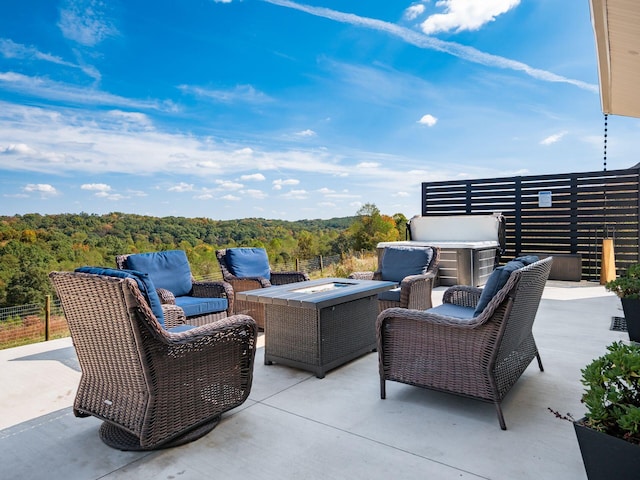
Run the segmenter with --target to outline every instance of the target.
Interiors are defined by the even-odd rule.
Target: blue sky
[[[106,213],[115,211],[145,215],[227,219],[259,217],[291,220],[351,216],[365,203],[375,203],[383,214],[403,213],[408,217],[420,213],[420,183],[425,181],[602,170],[603,166],[603,117],[600,105],[594,40],[587,0],[309,0],[302,3],[285,0],[103,0],[4,0],[0,6],[0,214]],[[636,165],[640,119],[609,117],[608,170]]]

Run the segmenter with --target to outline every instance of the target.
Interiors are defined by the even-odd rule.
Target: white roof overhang
[[[601,103],[603,113],[634,117],[640,117],[640,0],[590,0],[591,14],[596,46],[599,76]]]

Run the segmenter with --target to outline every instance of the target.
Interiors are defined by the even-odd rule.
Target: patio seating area
[[[586,479],[585,473],[572,424],[555,418],[548,408],[579,417],[585,412],[581,404],[580,369],[594,357],[602,355],[611,341],[628,339],[626,332],[611,330],[612,317],[622,316],[619,299],[596,283],[548,281],[532,330],[546,371],[540,372],[535,361],[527,368],[501,404],[508,421],[508,430],[502,431],[496,421],[494,405],[396,382],[388,382],[386,400],[380,399],[377,353],[370,353],[328,372],[324,380],[317,379],[313,373],[277,364],[264,366],[264,336],[259,337],[252,390],[246,403],[224,414],[216,428],[204,437],[183,446],[150,452],[124,452],[108,447],[99,438],[100,419],[73,417],[72,406],[81,373],[70,338],[19,347],[0,351],[0,477],[16,479],[64,478],[69,479],[171,478],[282,479],[424,479]],[[434,288],[433,305],[440,305],[444,287]]]

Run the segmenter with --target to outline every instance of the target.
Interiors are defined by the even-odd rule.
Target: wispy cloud
[[[239,102],[248,103],[263,103],[273,101],[270,97],[264,93],[257,90],[252,85],[238,85],[230,89],[212,89],[196,86],[183,84],[177,87],[184,93],[192,95],[201,98],[209,99],[214,101],[226,103],[235,103]]]
[[[305,129],[307,130],[300,131],[295,134],[296,136],[305,137],[312,137],[317,135],[316,132],[310,129]]]
[[[81,189],[84,190],[94,191],[101,192],[107,192],[111,191],[111,186],[101,183],[97,183],[99,184],[85,184],[81,185]]]
[[[254,173],[256,174],[249,174],[243,175],[239,178],[243,181],[262,181],[266,180],[265,176],[263,174],[259,173]]]
[[[0,54],[8,59],[18,59],[37,60],[82,70],[89,76],[94,79],[99,80],[101,76],[95,67],[85,65],[81,65],[67,61],[58,56],[42,52],[35,47],[23,45],[6,38],[0,38]]]
[[[68,0],[60,11],[60,17],[58,26],[66,38],[85,46],[93,47],[105,39],[112,36],[118,35],[118,31],[106,14],[105,9],[106,2],[99,0]]]
[[[551,135],[540,141],[540,144],[545,146],[553,144],[560,141],[568,132],[567,131],[563,131],[558,133]]]
[[[33,77],[14,72],[0,72],[0,85],[5,89],[15,92],[53,101],[86,105],[96,105],[142,109],[169,111],[176,110],[172,102],[144,101],[114,95],[95,89],[58,82],[42,77]]]
[[[408,43],[424,49],[428,49],[443,52],[471,62],[491,67],[523,72],[533,78],[544,81],[566,83],[596,93],[600,90],[597,85],[561,76],[548,71],[532,67],[522,62],[483,52],[471,47],[452,42],[443,41],[392,23],[333,10],[321,7],[315,7],[297,3],[287,0],[262,0],[268,3],[305,12],[309,14],[361,27],[380,31],[395,36]]]

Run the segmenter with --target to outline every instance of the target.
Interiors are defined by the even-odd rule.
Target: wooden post
[[[50,337],[50,329],[51,297],[50,295],[46,295],[45,304],[45,341],[48,341]]]
[[[603,285],[616,278],[616,272],[613,239],[609,238],[604,238],[602,241],[602,259],[600,277],[600,284]]]

